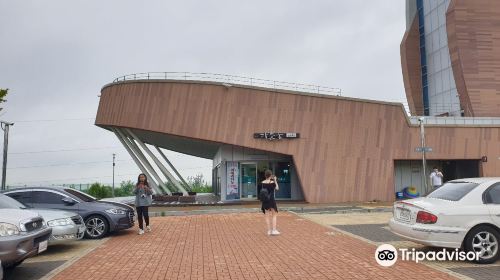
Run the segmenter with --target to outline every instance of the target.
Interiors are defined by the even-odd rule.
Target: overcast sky
[[[399,46],[405,29],[405,0],[360,1],[356,0],[294,1],[290,0],[274,1],[208,1],[123,1],[16,1],[0,0],[0,88],[9,88],[8,102],[3,104],[0,120],[16,122],[10,131],[7,185],[38,185],[71,183],[112,182],[112,153],[117,153],[116,181],[135,180],[139,171],[113,134],[94,125],[101,86],[124,74],[152,71],[180,71],[221,73],[292,82],[307,83],[340,88],[345,96],[396,101],[404,101],[404,90],[401,71]],[[211,180],[211,161],[171,152],[167,154],[185,177],[201,173]]]

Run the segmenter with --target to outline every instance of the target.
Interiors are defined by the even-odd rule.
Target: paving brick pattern
[[[266,235],[263,215],[258,213],[247,213],[160,217],[152,218],[153,232],[141,236],[137,235],[135,230],[128,230],[114,237],[64,270],[53,278],[58,280],[73,279],[260,279],[402,279],[454,279],[449,275],[424,265],[407,262],[400,262],[389,268],[379,267],[374,258],[375,246],[289,213],[281,212],[278,223],[283,235],[270,237]]]
[[[362,237],[375,242],[384,242],[386,243],[390,241],[400,241],[404,240],[390,231],[387,227],[387,224],[359,224],[357,225],[333,225],[334,227]]]

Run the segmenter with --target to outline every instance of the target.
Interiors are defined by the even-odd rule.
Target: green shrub
[[[91,185],[87,192],[88,194],[93,196],[99,199],[105,198],[112,197],[112,189],[110,186],[106,186],[102,185],[101,184],[96,182]]]
[[[119,187],[115,187],[115,197],[132,196],[134,195],[133,192],[135,185],[132,181],[128,180],[130,181],[123,181],[121,182]]]
[[[201,193],[208,193],[212,192],[212,186],[208,184],[209,183],[204,180],[203,174],[199,173],[201,174],[199,174],[195,176],[191,176],[187,178],[187,182],[189,186],[189,190],[194,192]]]

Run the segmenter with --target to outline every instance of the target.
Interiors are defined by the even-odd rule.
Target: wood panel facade
[[[412,115],[423,115],[424,111],[422,87],[421,64],[420,60],[419,37],[419,32],[418,28],[419,20],[417,16],[414,16],[411,26],[405,33],[400,46],[402,70],[405,90],[406,95],[410,111]]]
[[[480,0],[473,1],[457,0],[451,0],[446,15],[446,21],[449,49],[454,76],[461,105],[464,110],[465,116],[486,117],[500,117],[500,1]]]
[[[109,84],[102,89],[96,120],[96,125],[106,128],[113,127],[123,127],[183,137],[216,143],[226,144],[279,153],[292,156],[306,201],[317,203],[378,200],[389,201],[394,200],[394,160],[420,159],[421,155],[413,150],[420,145],[419,127],[410,125],[401,104],[370,101],[340,97],[292,92],[234,85],[230,87],[215,83],[156,80],[144,81],[132,81]],[[487,155],[491,160],[482,164],[483,176],[500,176],[500,127],[426,127],[426,143],[435,150],[427,156],[431,159],[478,159]],[[300,132],[300,139],[269,141],[253,138],[253,133],[267,131]]]

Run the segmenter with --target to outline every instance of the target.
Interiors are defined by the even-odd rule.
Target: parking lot
[[[300,216],[329,227],[331,227],[351,236],[371,244],[378,245],[386,243],[394,245],[397,248],[414,248],[425,251],[430,250],[435,250],[437,249],[427,247],[405,240],[390,232],[387,222],[392,216],[392,212],[365,213],[331,214],[324,210],[321,214],[301,214]],[[500,261],[489,265],[478,265],[470,262],[434,261],[424,261],[424,264],[435,269],[440,270],[462,279],[498,279],[500,274]]]
[[[11,280],[20,279],[27,280],[48,279],[60,270],[69,265],[107,241],[110,237],[100,240],[89,240],[85,239],[65,244],[60,244],[50,245],[47,251],[34,257],[27,259],[20,265],[16,268],[7,270],[4,279],[6,280],[13,279]]]
[[[330,227],[327,227],[309,220],[310,216],[323,214],[308,214],[303,216],[282,212],[279,221],[279,228],[282,232],[281,236],[267,236],[262,214],[257,211],[251,212],[247,210],[241,213],[204,214],[161,217],[152,218],[153,232],[141,236],[137,235],[135,230],[126,230],[100,242],[82,241],[84,248],[61,248],[57,251],[52,248],[47,252],[26,262],[14,271],[17,278],[24,270],[35,271],[42,267],[49,269],[47,263],[51,261],[53,266],[58,266],[57,259],[64,262],[59,268],[45,275],[44,279],[295,279],[399,279],[401,275],[406,274],[408,279],[431,278],[436,279],[454,279],[450,274],[425,265],[407,262],[390,268],[379,267],[374,258],[376,246]],[[22,279],[40,279],[34,277]]]
[[[368,207],[337,207],[293,208],[289,213],[283,212],[278,223],[283,235],[276,237],[269,237],[265,234],[263,217],[255,208],[223,209],[213,209],[167,213],[167,217],[152,217],[153,232],[139,237],[134,229],[122,231],[101,240],[84,240],[62,245],[54,245],[41,255],[26,260],[23,264],[7,273],[6,279],[140,279],[300,279],[304,278],[327,279],[347,279],[372,278],[396,279],[408,271],[412,272],[407,278],[421,279],[426,275],[435,279],[497,279],[500,272],[500,261],[490,265],[478,265],[468,262],[435,262],[426,261],[418,264],[400,261],[391,268],[380,267],[375,261],[374,254],[377,245],[388,243],[398,248],[416,248],[420,250],[435,250],[402,239],[388,230],[387,223],[392,214],[387,207],[366,208]]]

